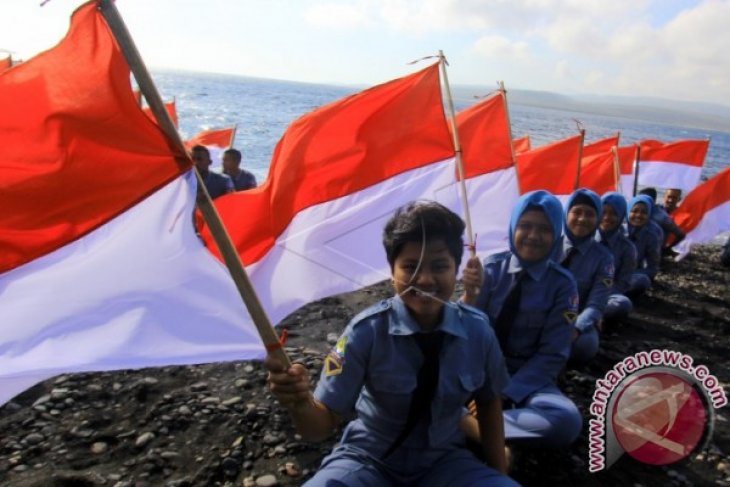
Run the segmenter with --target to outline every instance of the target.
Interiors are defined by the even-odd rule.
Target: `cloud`
[[[307,23],[315,27],[325,28],[337,30],[345,30],[362,27],[368,25],[370,21],[364,4],[328,3],[322,3],[314,5],[304,12],[304,18]]]
[[[530,57],[529,47],[528,43],[523,41],[513,42],[506,38],[498,35],[490,35],[479,38],[474,44],[474,48],[476,52],[485,57],[510,60],[520,61],[524,62],[529,61]]]

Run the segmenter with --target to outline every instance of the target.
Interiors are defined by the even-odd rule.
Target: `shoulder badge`
[[[562,314],[566,320],[570,325],[574,324],[576,320],[578,315],[576,312],[570,311],[566,311]]]
[[[324,364],[325,376],[328,377],[335,376],[341,374],[343,369],[343,365],[342,358],[334,351],[328,354],[325,360]]]

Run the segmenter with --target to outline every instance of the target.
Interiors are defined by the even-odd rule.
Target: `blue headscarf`
[[[563,225],[563,213],[562,206],[559,200],[549,192],[542,190],[528,192],[519,198],[512,212],[511,217],[509,231],[509,243],[511,252],[520,262],[523,266],[541,263],[550,258],[558,246],[561,242],[561,236]],[[551,250],[544,259],[539,262],[526,263],[521,260],[517,253],[514,243],[514,235],[516,226],[521,216],[528,210],[541,210],[545,214],[553,229],[553,241],[551,246]]]
[[[644,203],[646,206],[649,217],[650,217],[653,209],[653,202],[650,196],[646,195],[636,195],[629,201],[628,208],[629,213],[637,203]]]
[[[614,229],[608,232],[599,229],[602,236],[607,237],[611,236],[621,229],[621,224],[626,217],[627,211],[627,203],[625,198],[621,193],[615,192],[607,192],[601,199],[602,204],[611,206],[618,217],[619,221],[619,225]]]
[[[599,225],[602,218],[603,209],[600,197],[594,192],[585,188],[581,188],[574,191],[569,198],[565,210],[565,233],[572,243],[578,243],[594,238],[595,232]],[[596,226],[590,234],[579,239],[571,232],[567,225],[567,215],[572,206],[575,204],[575,200],[580,197],[584,200],[587,198],[595,210],[597,215]]]

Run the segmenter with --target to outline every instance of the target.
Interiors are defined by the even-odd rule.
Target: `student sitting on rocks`
[[[637,269],[630,278],[630,286],[626,293],[631,299],[640,295],[650,288],[653,281],[659,270],[662,231],[650,217],[652,206],[652,201],[650,197],[645,195],[638,195],[630,200],[629,204],[628,227],[628,238],[635,245],[637,252]]]
[[[566,208],[565,235],[562,241],[561,265],[571,272],[576,281],[579,295],[579,313],[575,322],[570,360],[575,364],[580,365],[587,363],[597,354],[599,346],[599,328],[613,284],[614,272],[614,260],[611,252],[595,240],[596,231],[602,218],[603,208],[600,198],[595,192],[582,188],[575,191],[568,200]]]
[[[625,236],[622,223],[626,217],[627,205],[625,198],[622,194],[615,192],[608,192],[601,199],[603,206],[603,217],[599,226],[599,232],[595,239],[610,250],[613,256],[615,270],[613,284],[604,313],[604,319],[609,320],[617,320],[626,318],[633,308],[632,302],[625,294],[630,287],[631,277],[636,270],[637,262],[637,255],[636,246]]]
[[[483,273],[469,267],[463,272],[464,287],[480,287],[481,291],[473,303],[478,309],[486,311],[494,327],[506,359],[507,367],[511,377],[508,385],[502,389],[506,441],[511,444],[541,447],[561,447],[569,445],[577,438],[581,428],[582,418],[575,404],[560,391],[557,385],[557,379],[569,356],[571,345],[571,335],[578,309],[578,295],[575,280],[569,272],[550,258],[560,245],[563,226],[563,213],[561,203],[549,192],[535,191],[521,196],[512,213],[509,230],[510,251],[489,256],[484,262]],[[478,441],[480,429],[474,416],[466,415],[462,424],[469,437]],[[471,304],[468,297],[464,300]]]
[[[306,440],[317,441],[331,435],[341,419],[356,416],[345,428],[341,442],[323,462],[320,470],[305,484],[309,486],[340,485],[420,485],[435,486],[458,485],[517,485],[501,473],[506,471],[500,392],[508,381],[502,354],[486,316],[468,306],[449,302],[455,287],[457,270],[462,257],[464,224],[458,216],[437,203],[412,203],[400,209],[386,225],[383,240],[396,295],[363,311],[350,322],[335,347],[326,358],[322,374],[313,396],[310,390],[309,373],[301,363],[286,369],[269,355],[266,361],[271,391],[288,410],[298,431]],[[464,435],[459,426],[465,403],[472,399],[476,400],[482,429],[487,432],[482,442],[485,457],[491,468],[484,465],[466,448]]]

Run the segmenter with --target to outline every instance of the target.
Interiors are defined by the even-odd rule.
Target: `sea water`
[[[266,179],[273,150],[290,123],[305,114],[323,105],[359,91],[359,88],[323,85],[225,75],[171,72],[157,72],[152,74],[165,101],[175,98],[181,133],[186,139],[203,130],[237,125],[234,147],[242,151],[244,158],[243,167],[255,174],[259,184]],[[710,138],[710,144],[703,172],[703,179],[710,177],[730,164],[730,133],[682,127],[641,120],[511,104],[510,113],[514,138],[530,134],[533,148],[577,134],[577,120],[586,130],[586,143],[621,133],[621,146],[645,139],[667,141]],[[456,99],[455,103],[457,112],[475,101]]]

